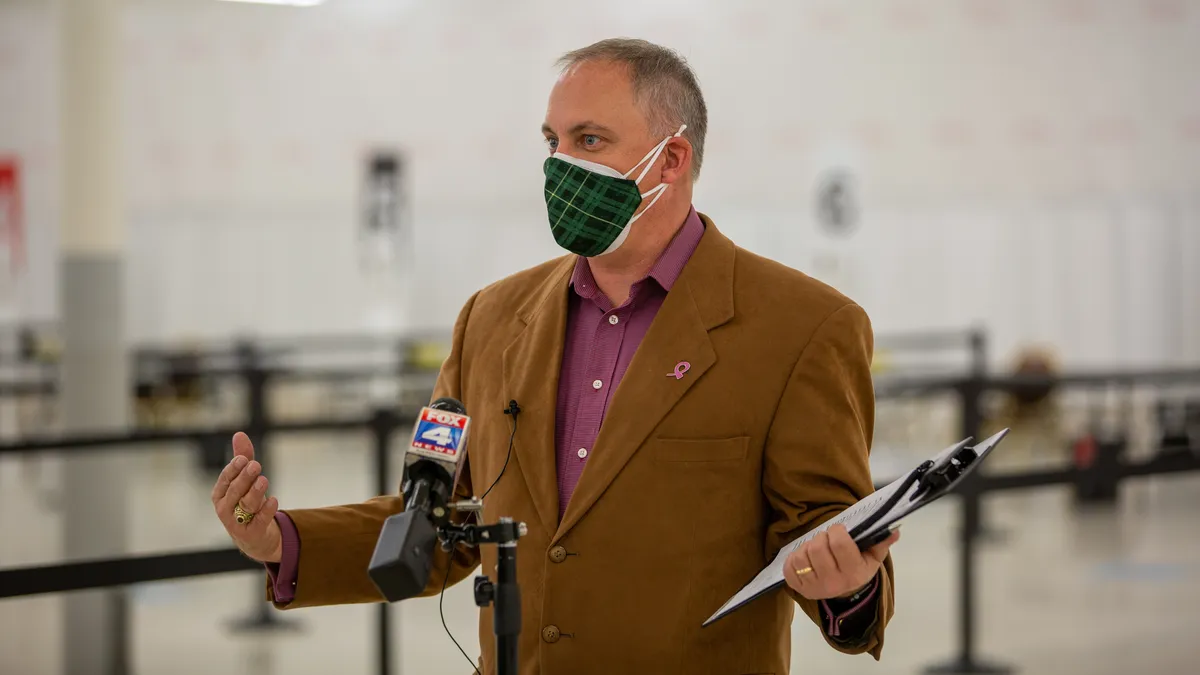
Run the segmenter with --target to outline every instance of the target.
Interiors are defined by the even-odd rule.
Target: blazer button
[[[567,557],[567,550],[561,546],[554,546],[549,551],[549,557],[552,562],[557,563],[562,563]]]
[[[542,634],[543,640],[548,643],[555,643],[560,640],[561,634],[559,628],[553,625],[548,625],[543,629]]]

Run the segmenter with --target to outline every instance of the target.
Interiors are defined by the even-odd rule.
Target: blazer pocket
[[[660,438],[655,441],[654,453],[656,460],[670,462],[698,462],[739,461],[745,458],[750,438],[749,435],[722,439],[682,439]]]

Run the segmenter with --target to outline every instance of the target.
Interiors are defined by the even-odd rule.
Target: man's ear
[[[663,153],[664,160],[661,178],[662,183],[674,183],[690,175],[693,152],[691,143],[684,137],[671,138],[664,148]]]

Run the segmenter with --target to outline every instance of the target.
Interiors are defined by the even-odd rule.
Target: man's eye
[[[552,152],[556,150],[559,141],[555,138],[546,138],[546,142],[549,148]]]
[[[585,135],[583,140],[586,147],[592,147],[598,144],[600,141],[599,137],[595,135]]]

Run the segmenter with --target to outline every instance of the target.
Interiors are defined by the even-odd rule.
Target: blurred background
[[[794,625],[793,673],[1003,672],[1046,673],[1194,673],[1200,656],[1191,633],[1200,623],[1200,545],[1194,537],[1200,492],[1200,0],[612,0],[602,3],[460,0],[0,0],[0,674],[469,672],[440,624],[436,598],[380,607],[337,607],[282,614],[265,607],[261,579],[232,551],[207,497],[236,428],[252,433],[284,509],[356,501],[397,488],[402,434],[428,395],[460,305],[479,287],[560,253],[545,226],[539,127],[559,54],[609,36],[638,36],[678,49],[697,71],[711,113],[705,165],[694,203],[740,245],[834,284],[869,310],[877,334],[875,478],[882,482],[961,437],[1014,428],[977,484],[911,521],[897,550],[897,613],[881,663],[834,653],[804,617]],[[475,604],[465,583],[446,592],[447,625],[472,657],[478,653]]]

